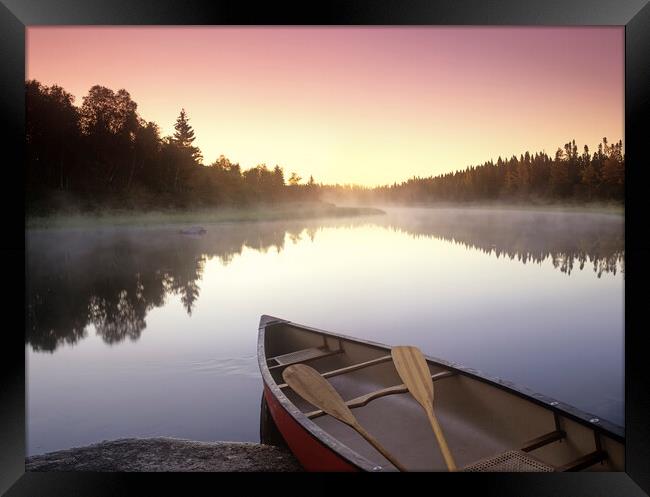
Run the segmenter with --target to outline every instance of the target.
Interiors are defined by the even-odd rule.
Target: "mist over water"
[[[432,356],[447,359],[526,386],[618,424],[623,424],[623,324],[624,228],[622,215],[571,212],[442,208],[389,208],[386,215],[354,218],[205,224],[206,235],[181,235],[177,226],[50,230],[27,231],[28,328],[26,334],[28,389],[28,453],[33,454],[127,436],[171,436],[201,440],[259,440],[259,406],[262,388],[255,355],[259,316],[268,314],[320,328],[390,344],[413,344]]]

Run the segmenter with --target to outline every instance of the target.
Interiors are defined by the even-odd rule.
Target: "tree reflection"
[[[91,324],[106,344],[116,344],[126,339],[137,340],[146,326],[146,316],[151,309],[162,306],[169,295],[178,295],[186,311],[190,315],[199,296],[205,261],[209,258],[218,257],[225,266],[246,247],[260,251],[275,247],[279,252],[284,246],[284,236],[288,228],[275,223],[245,223],[228,226],[224,225],[202,237],[183,236],[173,229],[135,229],[84,231],[66,230],[28,232],[27,271],[27,313],[28,319],[26,341],[37,351],[53,351],[61,344],[73,344],[87,335],[87,327]],[[300,232],[303,226],[295,226],[294,231]]]
[[[624,271],[624,241],[623,218],[617,215],[556,212],[538,212],[467,209],[442,209],[420,216],[404,216],[387,222],[389,228],[415,236],[433,237],[453,242],[494,255],[498,258],[505,257],[525,264],[529,262],[540,263],[549,259],[555,268],[569,276],[576,266],[582,271],[588,264],[599,278],[605,273],[616,274],[619,268]]]
[[[525,264],[550,260],[553,266],[569,276],[577,268],[592,267],[597,276],[622,270],[624,261],[623,218],[615,216],[590,216],[587,223],[584,216],[549,213],[532,215],[528,213],[453,210],[422,211],[422,215],[393,215],[373,219],[280,221],[276,222],[222,224],[200,237],[184,236],[172,228],[160,229],[78,230],[30,231],[27,237],[27,317],[26,341],[36,351],[53,351],[61,344],[74,344],[86,336],[91,325],[106,344],[115,344],[127,339],[137,341],[147,326],[146,317],[152,309],[163,306],[170,295],[177,295],[190,316],[198,298],[206,260],[216,257],[226,266],[246,248],[264,252],[274,248],[279,252],[284,249],[285,239],[292,243],[316,240],[319,230],[328,227],[356,227],[369,224],[419,237],[438,238]]]

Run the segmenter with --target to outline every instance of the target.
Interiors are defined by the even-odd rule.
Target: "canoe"
[[[342,397],[362,426],[370,433],[409,471],[448,471],[439,446],[423,409],[408,392],[394,367],[388,346],[298,324],[264,314],[260,320],[258,340],[258,360],[264,384],[263,407],[269,420],[301,464],[307,471],[396,471],[395,467],[353,429],[319,410],[294,392],[283,382],[282,371],[292,364],[307,364],[322,374]],[[623,428],[566,404],[514,384],[450,362],[426,356],[434,386],[434,410],[459,471],[501,472],[624,471],[625,440]]]

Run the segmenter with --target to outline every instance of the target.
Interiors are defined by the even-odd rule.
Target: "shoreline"
[[[53,229],[143,226],[167,226],[203,223],[209,224],[218,223],[283,221],[325,218],[361,217],[387,214],[384,209],[395,209],[468,210],[546,212],[581,214],[601,214],[617,216],[625,216],[625,205],[611,204],[552,204],[442,203],[388,204],[377,204],[380,208],[362,205],[340,206],[330,203],[291,203],[279,206],[258,206],[251,208],[173,209],[149,210],[125,210],[109,209],[101,213],[57,212],[47,215],[26,215],[25,220],[26,230],[37,229]]]
[[[103,227],[123,227],[143,225],[158,226],[202,223],[251,222],[280,221],[323,218],[357,217],[386,214],[383,210],[371,207],[346,207],[323,203],[319,204],[311,204],[303,203],[269,207],[258,206],[250,209],[241,208],[170,210],[133,211],[111,209],[100,214],[94,213],[57,213],[39,216],[25,216],[26,229],[49,229]]]
[[[25,472],[70,471],[119,472],[293,472],[303,470],[292,454],[286,448],[249,442],[206,442],[166,437],[155,437],[151,438],[128,438],[104,441],[87,446],[78,447],[25,457]]]
[[[574,204],[555,204],[551,203],[547,204],[491,203],[440,203],[424,203],[402,204],[381,203],[375,204],[382,208],[424,208],[433,210],[438,209],[451,210],[449,209],[468,210],[489,210],[496,211],[500,210],[515,211],[550,212],[597,214],[607,214],[624,216],[625,208],[623,204],[608,204],[596,203]]]

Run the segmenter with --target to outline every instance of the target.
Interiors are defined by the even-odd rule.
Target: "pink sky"
[[[265,27],[28,27],[26,78],[62,86],[74,95],[78,106],[93,84],[129,91],[142,117],[160,124],[163,135],[173,133],[173,124],[182,106],[187,110],[206,164],[223,154],[247,168],[263,163],[314,178],[318,181],[374,185],[456,170],[502,156],[545,150],[550,154],[571,139],[594,148],[604,135],[613,142],[624,137],[624,31],[622,27],[369,27],[359,28]]]

